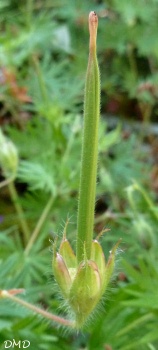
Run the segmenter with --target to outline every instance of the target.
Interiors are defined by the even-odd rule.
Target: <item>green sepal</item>
[[[110,253],[110,254],[106,267],[106,275],[104,288],[106,288],[106,287],[108,284],[110,280],[114,270],[115,264],[115,254],[118,247],[121,241],[121,238],[115,245],[112,249]]]
[[[70,275],[66,265],[62,257],[59,253],[55,253],[57,254],[54,254],[53,263],[53,270],[55,278],[65,298],[67,298],[68,297],[70,288],[72,283]]]
[[[60,255],[62,256],[65,263],[68,269],[71,268],[76,268],[77,264],[76,257],[72,248],[68,240],[64,238],[61,243],[59,250]]]
[[[87,261],[80,263],[79,267],[71,288],[70,291],[69,299],[69,303],[74,311],[76,316],[76,323],[78,327],[82,325],[93,310],[98,302],[100,298],[101,284],[99,272],[97,266],[95,262],[90,260],[87,260]]]
[[[104,286],[105,274],[106,266],[105,261],[105,257],[101,246],[97,240],[93,240],[92,244],[91,253],[91,260],[95,261],[96,264],[98,268],[101,280],[101,285]]]

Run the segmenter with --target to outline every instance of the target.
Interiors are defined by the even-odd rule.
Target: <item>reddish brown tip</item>
[[[96,24],[94,25],[98,24],[98,18],[97,14],[93,11],[92,10],[89,14],[89,22],[92,24]]]
[[[97,32],[98,22],[98,18],[97,14],[93,11],[92,10],[89,14],[89,24],[90,40],[90,49],[92,49],[92,50],[96,48],[96,42]]]

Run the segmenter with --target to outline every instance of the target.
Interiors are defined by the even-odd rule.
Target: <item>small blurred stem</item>
[[[54,196],[52,197],[51,195],[51,197],[43,211],[41,216],[40,217],[39,221],[38,221],[36,226],[27,245],[25,250],[25,254],[28,255],[41,229],[41,228],[43,225],[48,215],[54,200]]]
[[[36,313],[43,316],[45,318],[55,322],[61,325],[66,326],[73,327],[74,325],[75,324],[71,321],[67,320],[63,318],[50,313],[38,307],[23,300],[16,296],[11,294],[7,291],[6,292],[5,290],[0,292],[0,296],[4,298],[7,298],[19,304]]]
[[[153,313],[148,313],[140,317],[136,320],[133,321],[129,323],[130,324],[126,326],[116,333],[116,337],[120,337],[119,338],[126,334],[129,334],[129,332],[132,328],[133,330],[135,329],[139,327],[140,327],[141,324],[145,324],[143,323],[148,320],[148,321],[153,319]]]
[[[146,202],[147,203],[149,208],[153,215],[156,220],[158,220],[158,213],[153,204],[153,203],[150,198],[147,194],[145,190],[137,183],[134,183],[133,188],[134,186],[134,190],[136,190],[140,192],[144,198]]]
[[[41,96],[46,106],[49,101],[48,100],[47,92],[44,79],[40,68],[38,57],[35,54],[32,58],[32,60],[37,76],[39,84],[39,87],[41,91]]]
[[[95,225],[99,223],[101,223],[108,219],[112,220],[116,220],[120,218],[128,218],[130,217],[129,214],[125,213],[121,214],[123,213],[114,213],[110,211],[106,210],[108,211],[106,211],[102,214],[96,217],[94,221],[94,223]]]
[[[32,21],[33,7],[34,0],[27,0],[26,5],[26,16],[27,14],[26,19],[26,24],[29,29],[30,29]]]
[[[2,188],[6,186],[11,182],[14,180],[11,178],[9,179],[7,179],[1,182],[0,183],[0,188]]]
[[[139,101],[139,98],[138,100],[138,104],[143,117],[143,126],[141,129],[141,140],[145,139],[144,138],[144,131],[148,128],[151,117],[153,106],[150,104],[143,102]],[[137,83],[139,75],[138,72],[137,62],[135,56],[134,51],[134,47],[131,45],[129,45],[128,50],[128,57],[131,70],[132,71],[134,75],[135,83]]]
[[[146,129],[147,130],[149,126],[152,112],[153,106],[151,104],[140,102],[139,105],[139,107],[143,116],[143,125],[144,123],[143,128],[144,126],[143,130],[144,128],[143,132]]]
[[[27,244],[28,241],[30,236],[30,231],[27,222],[26,222],[23,210],[20,204],[19,198],[13,181],[12,181],[8,183],[8,186],[11,198],[15,207],[21,227],[24,237],[25,244]]]

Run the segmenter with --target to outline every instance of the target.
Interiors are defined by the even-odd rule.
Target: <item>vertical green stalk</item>
[[[27,244],[28,241],[30,237],[30,231],[27,223],[25,219],[25,216],[23,210],[19,201],[18,195],[13,181],[9,183],[8,182],[8,187],[10,192],[11,198],[14,204],[15,208],[17,212],[18,217],[24,237],[25,244]]]
[[[90,12],[89,19],[89,31],[90,35],[89,56],[86,79],[85,86],[84,111],[84,117],[83,140],[82,147],[81,168],[78,209],[77,230],[77,257],[78,263],[82,261],[84,256],[84,251],[89,260],[91,253],[91,247],[93,235],[94,217],[96,187],[97,168],[98,148],[98,130],[100,110],[100,79],[96,51],[96,45],[98,21],[98,18],[95,12]]]
[[[54,200],[54,196],[51,195],[50,200],[48,201],[46,206],[43,211],[31,236],[25,249],[25,255],[28,255],[33,245],[39,234],[42,227],[46,220],[52,206]]]

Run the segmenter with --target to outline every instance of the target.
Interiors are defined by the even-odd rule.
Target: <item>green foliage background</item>
[[[67,332],[31,313],[20,306],[5,300],[0,300],[0,349],[4,349],[4,340],[9,339],[23,340],[28,339],[31,343],[30,349],[55,350],[61,349],[118,350],[156,350],[158,346],[158,223],[157,192],[158,186],[157,147],[158,46],[157,42],[158,26],[158,0],[75,1],[71,0],[28,0],[24,2],[13,0],[1,0],[0,7],[0,121],[2,129],[17,147],[20,160],[15,184],[19,197],[19,201],[24,211],[31,237],[47,207],[47,212],[33,244],[26,243],[7,186],[1,189],[0,207],[1,211],[0,240],[0,289],[26,288],[26,293],[22,297],[32,303],[38,304],[54,313],[67,315],[61,304],[52,274],[51,265],[52,254],[50,241],[58,235],[61,237],[66,218],[70,217],[67,234],[75,246],[76,217],[80,162],[84,82],[88,52],[88,37],[87,17],[90,10],[95,10],[99,15],[98,48],[102,86],[102,119],[100,127],[99,156],[95,235],[105,226],[112,231],[101,238],[106,255],[118,238],[123,238],[116,268],[116,275],[110,289],[91,323],[82,334]]]

